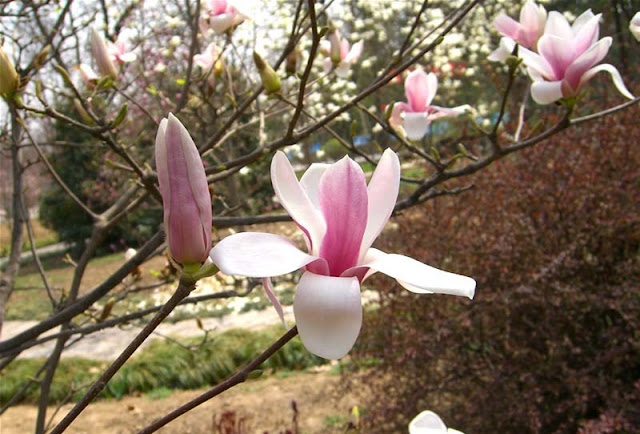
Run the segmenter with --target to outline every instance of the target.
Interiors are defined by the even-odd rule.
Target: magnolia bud
[[[333,63],[336,64],[340,63],[342,59],[341,52],[341,39],[338,29],[330,32],[329,36],[330,46],[330,57]]]
[[[9,95],[15,92],[18,87],[19,83],[19,77],[13,64],[7,56],[1,45],[0,47],[0,95]]]
[[[155,148],[156,167],[160,190],[163,200],[165,232],[170,253],[173,260],[188,269],[197,268],[205,261],[211,248],[212,213],[211,202],[204,166],[197,149],[187,130],[174,115],[169,114],[168,118],[161,121],[157,134]]]
[[[285,70],[288,76],[296,74],[298,65],[298,61],[301,56],[299,49],[297,47],[287,56],[285,66]]]
[[[262,83],[266,90],[268,94],[275,93],[279,92],[281,88],[281,82],[279,77],[270,65],[264,61],[258,53],[254,51],[253,56],[255,64],[258,70],[261,77]]]
[[[111,58],[108,47],[104,39],[96,30],[92,28],[90,36],[91,50],[93,56],[98,70],[101,75],[115,79],[117,76],[117,70]]]

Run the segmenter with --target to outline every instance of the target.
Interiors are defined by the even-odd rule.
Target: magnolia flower
[[[522,48],[519,53],[533,81],[531,92],[533,99],[540,104],[548,104],[563,98],[570,98],[578,95],[583,85],[597,73],[603,71],[609,72],[618,91],[626,97],[632,99],[631,93],[627,90],[617,69],[609,64],[596,65],[605,57],[612,43],[612,37],[606,37],[599,40],[599,24],[600,14],[595,15],[589,10],[581,14],[571,26],[563,15],[554,11],[550,12],[543,36],[538,41],[538,53]]]
[[[0,95],[8,95],[14,92],[18,88],[19,82],[19,77],[13,63],[9,58],[0,44]]]
[[[205,15],[201,16],[199,21],[201,32],[205,35],[210,27],[217,35],[226,32],[228,29],[241,23],[249,17],[243,6],[242,2],[231,0],[209,0],[208,5],[208,10]]]
[[[112,57],[106,42],[102,36],[92,27],[90,35],[91,51],[95,61],[99,73],[103,76],[107,76],[115,79],[117,76],[117,70],[112,60]]]
[[[495,50],[488,56],[488,60],[498,62],[505,62],[507,58],[511,56],[515,47],[516,43],[513,39],[506,37],[502,37],[500,40],[499,47]]]
[[[448,116],[456,116],[462,114],[470,106],[466,105],[453,108],[446,108],[430,105],[437,91],[438,84],[436,75],[432,73],[427,74],[421,69],[416,69],[408,75],[405,81],[405,92],[408,103],[400,102],[394,104],[390,120],[390,124],[395,128],[402,126],[410,140],[420,140],[427,132],[430,122],[441,117]]]
[[[347,354],[354,344],[362,325],[361,283],[375,272],[381,272],[394,278],[408,290],[418,293],[441,293],[473,297],[475,286],[474,279],[439,270],[402,255],[385,253],[370,246],[384,227],[394,208],[400,183],[400,164],[395,152],[386,149],[367,187],[365,176],[360,166],[347,156],[333,164],[312,164],[299,181],[285,154],[281,152],[276,153],[271,164],[271,178],[277,198],[303,232],[309,253],[302,252],[287,238],[273,234],[244,232],[232,235],[224,239],[213,248],[210,257],[223,273],[262,278],[268,295],[282,318],[282,309],[272,291],[269,278],[302,268],[304,272],[298,283],[293,306],[296,323],[303,343],[310,352],[326,359],[338,359]]]
[[[640,42],[640,12],[637,12],[631,20],[630,23],[629,28],[632,34],[635,38],[637,40]]]
[[[112,62],[116,62],[121,65],[125,63],[129,63],[136,60],[137,56],[134,52],[128,51],[127,43],[119,36],[115,42],[107,41],[108,49]]]
[[[221,55],[215,43],[210,43],[204,51],[200,54],[196,54],[194,57],[194,63],[202,68],[202,70],[207,74],[208,82],[212,88],[215,84],[215,76],[222,72],[222,66]]]
[[[543,33],[547,17],[547,13],[545,9],[542,5],[538,6],[532,1],[527,1],[521,10],[520,15],[520,21],[518,22],[504,14],[500,14],[494,19],[493,24],[502,35],[511,39],[520,45],[527,48],[535,50],[537,41]]]
[[[211,199],[203,164],[197,149],[187,130],[174,115],[170,115],[161,121],[156,138],[155,151],[156,167],[160,190],[163,200],[165,232],[170,253],[175,262],[186,266],[202,264],[207,258],[211,245],[212,214]]]
[[[409,434],[463,434],[462,432],[449,428],[448,428],[437,414],[431,411],[423,411],[412,420],[409,425]]]
[[[356,62],[362,53],[363,47],[363,40],[360,41],[351,46],[347,40],[341,37],[339,31],[335,30],[329,34],[329,41],[323,41],[323,51],[330,56],[324,60],[323,69],[328,73],[334,65],[335,67],[335,72],[338,77],[345,78],[349,75],[352,64]]]

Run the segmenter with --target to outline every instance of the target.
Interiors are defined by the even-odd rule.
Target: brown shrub
[[[636,106],[630,110],[569,130],[534,148],[502,160],[473,178],[474,190],[461,196],[440,198],[396,219],[399,229],[381,239],[381,250],[403,253],[441,268],[475,277],[479,284],[473,301],[440,295],[428,296],[411,294],[384,278],[374,282],[382,291],[381,309],[368,315],[354,356],[357,360],[380,359],[380,367],[365,374],[380,383],[366,420],[371,432],[401,432],[412,417],[424,409],[436,410],[450,426],[469,433],[593,432],[603,426],[616,432],[640,432],[640,278],[638,255],[640,244],[640,128],[638,124],[640,109]]]

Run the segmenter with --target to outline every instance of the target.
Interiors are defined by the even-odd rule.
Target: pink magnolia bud
[[[110,51],[104,39],[96,30],[92,28],[90,36],[91,50],[93,56],[98,70],[101,75],[110,77],[114,79],[117,77],[117,70],[112,60]]]
[[[202,264],[206,259],[211,247],[212,212],[210,195],[204,167],[197,149],[187,130],[175,116],[169,114],[168,118],[161,121],[156,138],[155,152],[157,173],[160,190],[163,200],[165,230],[170,253],[175,262],[183,265]]]

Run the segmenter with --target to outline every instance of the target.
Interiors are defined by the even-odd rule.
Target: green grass
[[[194,347],[189,349],[169,341],[156,340],[130,360],[111,380],[102,394],[101,398],[119,398],[132,394],[145,394],[157,400],[175,390],[200,388],[219,383],[254,358],[283,334],[282,326],[262,331],[230,330],[214,337],[203,343],[197,339],[183,340],[182,345]],[[60,402],[70,395],[76,400],[106,367],[107,363],[84,359],[62,359],[51,389],[52,402]],[[299,370],[325,363],[325,360],[312,355],[304,347],[297,336],[262,365],[261,369],[267,372]],[[0,373],[0,404],[5,403],[31,378],[44,361],[43,359],[22,359],[13,362]],[[35,403],[39,394],[35,384],[30,387],[24,402]]]

